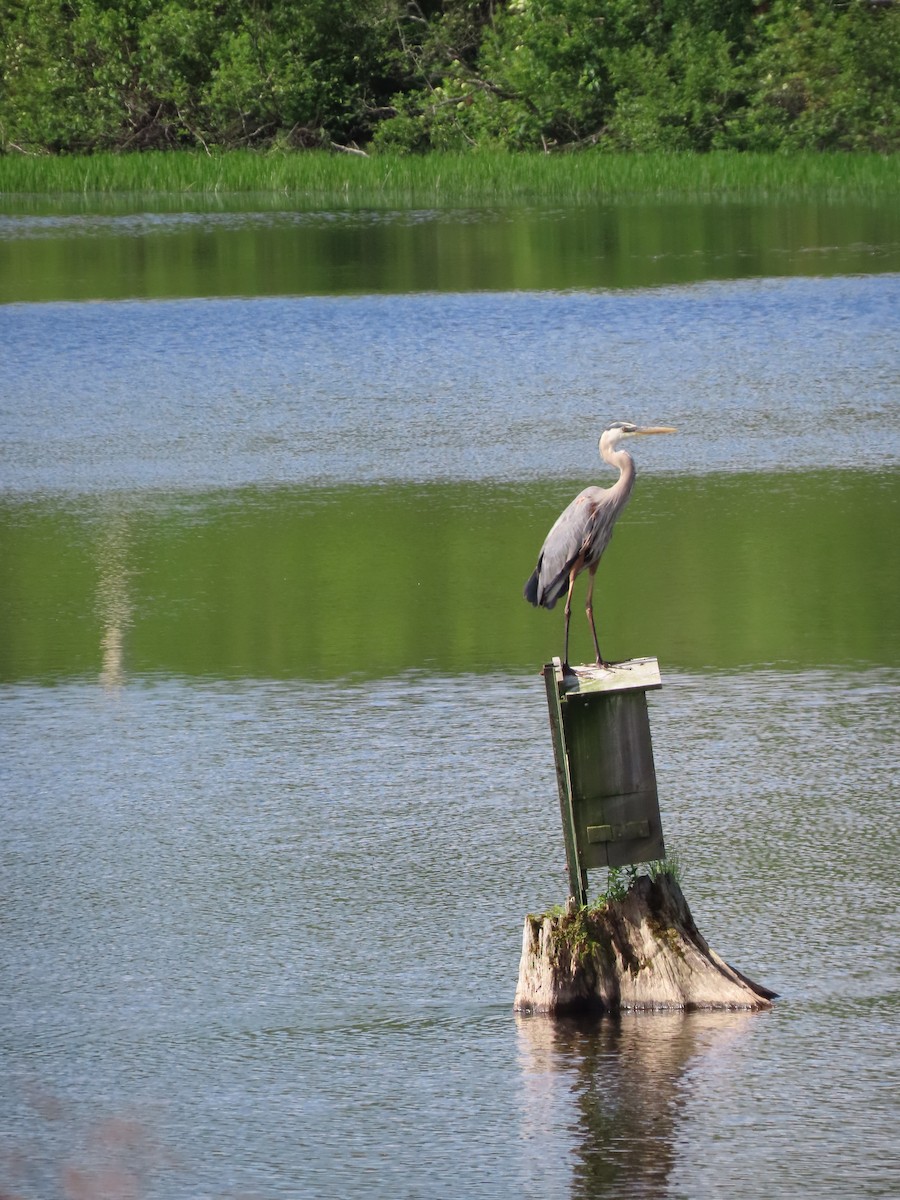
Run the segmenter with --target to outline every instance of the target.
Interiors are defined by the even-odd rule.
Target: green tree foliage
[[[897,88],[900,59],[900,4],[847,0],[775,0],[770,4],[750,0],[515,0],[480,11],[483,22],[478,54],[460,52],[461,39],[434,38],[435,31],[459,27],[461,10],[476,7],[446,3],[419,42],[408,87],[392,99],[396,116],[376,128],[374,144],[395,149],[460,149],[466,146],[551,149],[589,145],[630,150],[787,149],[811,148],[895,150],[900,142],[900,105]]]
[[[393,24],[386,24],[386,6],[358,0],[292,0],[278,4],[258,2],[239,9],[242,15],[221,35],[213,73],[201,96],[204,113],[214,135],[230,144],[252,142],[279,136],[291,143],[314,145],[326,141],[365,136],[390,56],[385,32],[393,33]]]
[[[34,0],[32,0],[0,0],[0,149],[61,152],[180,146],[357,145],[413,151],[468,148],[559,149],[587,146],[636,150],[783,149],[896,150],[900,141],[900,0]]]
[[[0,136],[3,146],[63,150],[261,143],[279,139],[303,145],[365,137],[371,124],[374,96],[387,90],[395,26],[393,6],[385,0],[181,0],[9,0],[0,0]]]
[[[740,64],[746,103],[731,123],[732,144],[760,150],[810,148],[814,149],[896,151],[900,136],[900,4],[883,4],[774,0],[770,7],[759,13],[754,34],[755,53]]]

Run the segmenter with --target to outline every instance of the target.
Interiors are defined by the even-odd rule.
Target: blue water
[[[566,874],[542,684],[538,672],[405,671],[390,678],[272,679],[129,673],[115,638],[149,616],[130,607],[126,565],[113,560],[100,604],[108,627],[98,676],[15,678],[0,688],[0,879],[4,893],[0,966],[0,1192],[28,1200],[416,1198],[831,1197],[899,1195],[900,1031],[896,792],[898,664],[886,660],[789,670],[765,664],[664,673],[650,714],[665,835],[699,928],[722,957],[781,995],[771,1013],[628,1016],[588,1026],[512,1014],[523,916],[565,900]],[[0,493],[47,513],[127,492],[131,507],[176,504],[211,488],[238,506],[240,487],[569,479],[594,470],[598,429],[613,417],[677,424],[683,436],[641,448],[641,469],[655,475],[860,469],[884,475],[898,467],[897,275],[739,280],[647,289],[21,304],[0,307]],[[59,636],[85,614],[58,611]],[[848,535],[835,530],[836,571]]]
[[[6,798],[2,866],[6,890],[2,998],[4,1069],[0,1178],[11,1193],[39,1197],[77,1195],[65,1172],[96,1175],[119,1170],[143,1197],[496,1196],[890,1195],[897,1165],[898,1019],[894,796],[897,671],[669,677],[650,705],[666,839],[682,860],[683,884],[700,928],[722,955],[782,995],[771,1013],[635,1016],[586,1028],[511,1013],[523,915],[561,900],[566,878],[540,679],[416,676],[355,686],[149,682],[105,691],[89,684],[3,689],[2,787]]]
[[[598,432],[613,418],[677,425],[685,436],[676,444],[641,446],[641,459],[654,473],[847,467],[895,468],[900,460],[896,320],[900,305],[900,275],[738,281],[626,292],[441,294],[27,305],[0,307],[0,427],[0,490],[21,492],[232,487],[250,484],[557,478],[595,469]]]

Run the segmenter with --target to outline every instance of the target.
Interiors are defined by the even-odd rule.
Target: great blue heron
[[[589,574],[585,608],[593,637],[597,665],[604,665],[594,622],[592,599],[595,574],[601,557],[612,536],[614,523],[630,497],[635,477],[634,459],[619,445],[625,438],[651,434],[675,433],[676,429],[666,426],[639,427],[630,422],[615,421],[603,432],[599,440],[599,452],[603,460],[619,470],[619,479],[609,488],[588,486],[564,510],[551,528],[541,550],[535,570],[525,585],[524,596],[534,605],[552,609],[561,596],[566,592],[564,662],[568,666],[568,645],[572,594],[576,577],[586,568]]]

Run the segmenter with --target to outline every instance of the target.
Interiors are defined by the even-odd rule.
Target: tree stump
[[[625,1010],[769,1009],[776,994],[750,980],[722,960],[699,933],[681,889],[672,875],[662,874],[655,878],[640,875],[623,898],[608,901],[600,907],[526,918],[515,1006],[517,1011],[563,1015],[583,1013],[613,1013]]]

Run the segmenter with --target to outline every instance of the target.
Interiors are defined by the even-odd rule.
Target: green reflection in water
[[[446,673],[533,670],[561,649],[562,611],[533,610],[521,597],[522,586],[550,523],[578,485],[556,482],[525,489],[476,483],[366,488],[224,492],[169,500],[107,497],[77,506],[45,499],[0,506],[0,560],[2,564],[0,676],[4,681],[94,674],[108,681],[143,673],[263,678],[379,677],[421,667]],[[642,478],[600,568],[597,595],[602,647],[611,658],[656,653],[665,667],[698,670],[775,663],[801,666],[898,662],[900,646],[896,612],[900,565],[895,546],[900,481],[893,475],[813,472],[785,476],[753,475]],[[583,583],[573,618],[573,659],[587,657],[591,643],[581,610]]]
[[[194,214],[119,218],[80,216],[0,221],[0,302],[212,296],[637,287],[743,277],[900,271],[900,226],[893,204],[842,203],[702,204],[623,204],[564,210],[507,209],[433,213],[336,213]]]

